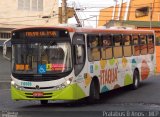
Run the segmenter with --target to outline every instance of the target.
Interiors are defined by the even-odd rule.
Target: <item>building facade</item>
[[[5,40],[11,37],[10,33],[12,29],[30,26],[48,26],[57,25],[58,23],[58,0],[1,0],[0,5],[0,35],[1,45],[4,39]]]
[[[98,25],[101,26],[105,26],[108,28],[114,26],[122,26],[148,30],[149,29],[154,30],[156,34],[156,40],[157,44],[156,49],[156,62],[158,63],[156,67],[157,67],[157,72],[160,72],[160,45],[159,47],[160,43],[160,0],[127,0],[127,2],[123,2],[123,0],[118,0],[120,1],[115,0],[115,4],[112,6],[108,8],[105,8],[101,10],[99,16],[99,20]]]
[[[123,0],[119,0],[119,2],[116,2],[118,0],[115,0],[115,4],[115,5],[108,8],[105,8],[101,10],[100,11],[99,17],[99,21],[98,25],[101,26],[105,25],[105,24],[111,20],[124,20],[141,21],[160,21],[160,1],[158,0],[127,0],[127,2],[123,2]]]
[[[109,27],[114,26],[127,26],[136,28],[141,29],[150,29],[155,30],[157,41],[160,45],[160,1],[158,0],[127,0],[127,2],[123,2],[123,0],[119,0],[119,2],[116,1],[118,0],[115,0],[115,5],[108,8],[105,8],[101,10],[100,11],[98,25],[101,26],[105,26]]]

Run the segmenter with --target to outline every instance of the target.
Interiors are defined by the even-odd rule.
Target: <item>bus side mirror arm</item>
[[[7,40],[3,43],[3,56],[6,60],[10,61],[12,59],[6,56],[7,54],[7,42],[9,42],[11,40],[9,39]]]

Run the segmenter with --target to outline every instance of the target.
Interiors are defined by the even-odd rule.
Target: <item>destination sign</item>
[[[25,40],[27,40],[27,42],[38,42],[43,41],[45,42],[50,41],[48,42],[52,41],[49,39],[60,39],[58,40],[65,38],[65,39],[69,39],[69,32],[66,30],[50,29],[36,29],[32,28],[34,29],[23,30],[19,30],[12,32],[12,43],[26,43]]]
[[[25,36],[28,37],[57,37],[58,35],[56,31],[27,31],[29,32],[25,32]]]

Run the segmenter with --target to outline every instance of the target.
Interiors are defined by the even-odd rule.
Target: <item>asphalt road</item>
[[[18,112],[21,114],[26,116],[27,117],[31,117],[29,116],[28,116],[27,112],[34,116],[37,115],[37,117],[46,113],[55,114],[65,114],[69,113],[72,115],[73,113],[82,115],[80,114],[84,114],[80,112],[84,112],[85,115],[87,115],[86,111],[88,111],[95,116],[97,115],[102,116],[102,112],[105,111],[156,111],[156,112],[160,111],[160,95],[159,91],[160,87],[160,80],[158,77],[154,77],[147,80],[142,83],[141,84],[140,88],[136,90],[131,90],[127,87],[115,90],[105,94],[101,95],[101,100],[96,104],[89,104],[85,102],[87,101],[81,100],[83,101],[73,102],[57,101],[49,102],[49,104],[44,106],[40,105],[39,101],[12,101],[10,97],[10,90],[8,89],[1,89],[0,92],[0,108],[3,112],[8,111]],[[97,113],[93,114],[93,113],[97,111],[99,111]],[[37,113],[42,113],[38,116]]]
[[[160,86],[160,76],[154,76],[145,81],[142,82],[140,88],[136,90],[131,90],[127,87],[118,89],[101,95],[101,98],[99,102],[95,104],[89,104],[84,100],[79,101],[77,102],[55,101],[51,101],[48,105],[42,106],[39,101],[15,101],[11,100],[9,87],[8,86],[4,88],[0,87],[0,117],[33,117],[33,116],[40,117],[49,116],[55,117],[53,116],[60,117],[58,116],[69,117],[76,117],[80,116],[93,117],[99,117],[112,116],[107,114],[109,113],[107,112],[117,112],[118,114],[127,115],[126,113],[129,112],[143,111],[147,112],[148,117],[151,111],[151,115],[157,116],[158,113],[160,117],[160,92],[159,94]],[[6,60],[4,60],[1,55],[0,58],[0,85],[5,84],[4,82],[8,82],[11,80],[9,79],[10,73],[10,62]],[[142,112],[139,113],[142,116],[147,116]],[[138,117],[137,113],[133,113],[134,117]]]
[[[10,77],[9,73],[10,75],[11,68],[10,70],[11,65],[10,61],[7,60],[3,58],[2,53],[2,47],[0,47],[0,78],[1,82],[3,79],[4,81],[9,80],[9,75]]]

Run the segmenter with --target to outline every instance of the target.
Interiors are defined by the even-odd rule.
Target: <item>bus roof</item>
[[[106,33],[111,34],[152,34],[155,32],[152,30],[148,30],[132,29],[105,29],[87,28],[79,27],[63,26],[49,26],[45,27],[31,27],[16,29],[12,31],[16,31],[24,30],[39,29],[63,29],[68,31],[71,32],[88,33],[86,34],[96,33],[94,34],[99,33],[103,33],[108,34]]]
[[[18,31],[22,30],[20,31],[25,30],[38,29],[62,29],[63,31],[63,29],[68,31],[71,32],[75,32],[75,29],[73,27],[59,26],[46,26],[42,27],[43,26],[39,27],[28,27],[16,29],[13,30],[14,33],[14,31]]]
[[[152,34],[155,32],[152,30],[146,30],[132,29],[94,29],[82,28],[78,28],[77,27],[76,32],[78,32],[85,33],[83,32],[88,33],[98,33],[113,34]]]

